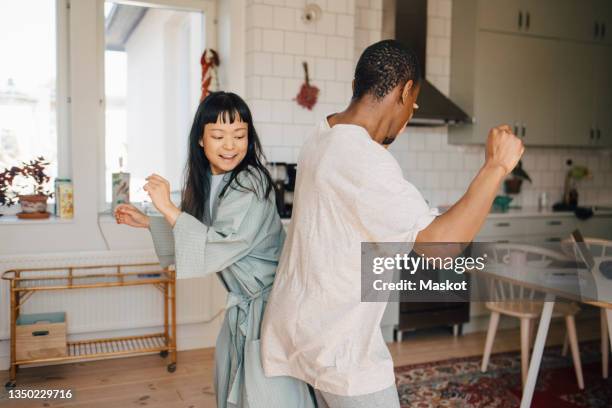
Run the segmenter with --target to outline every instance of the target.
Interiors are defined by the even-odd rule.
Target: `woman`
[[[259,353],[260,326],[266,301],[272,286],[285,235],[275,204],[271,177],[262,163],[261,148],[248,107],[240,97],[232,93],[218,92],[209,95],[198,107],[189,138],[189,154],[180,210],[171,202],[169,182],[157,174],[149,176],[144,187],[156,208],[164,217],[149,217],[130,204],[117,205],[115,214],[118,223],[149,229],[162,267],[175,264],[178,278],[199,277],[216,272],[229,292],[224,323],[217,339],[215,354],[215,382],[217,406],[221,408],[246,407],[313,407],[314,403],[306,384],[288,377],[266,378],[263,373]]]

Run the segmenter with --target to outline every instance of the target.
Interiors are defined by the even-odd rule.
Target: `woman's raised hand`
[[[153,204],[156,208],[165,218],[172,227],[174,226],[177,219],[181,212],[171,201],[170,192],[170,183],[162,177],[156,174],[152,174],[146,178],[147,182],[143,188],[149,195]]]
[[[115,209],[114,215],[118,224],[125,224],[133,227],[142,228],[149,228],[149,217],[143,213],[137,208],[131,204],[119,204]]]

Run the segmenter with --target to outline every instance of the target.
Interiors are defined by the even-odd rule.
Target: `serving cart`
[[[10,281],[10,378],[4,387],[11,388],[16,386],[16,374],[20,366],[30,364],[40,364],[75,360],[96,359],[106,357],[158,352],[163,359],[170,354],[170,361],[166,369],[171,373],[176,370],[176,272],[169,269],[160,269],[159,264],[151,263],[136,264],[85,266],[69,266],[48,268],[14,269],[6,271],[2,274],[2,279]],[[163,294],[164,332],[144,335],[75,341],[67,341],[65,356],[41,358],[18,359],[16,331],[20,310],[26,301],[36,292],[48,291],[136,286],[151,284]]]

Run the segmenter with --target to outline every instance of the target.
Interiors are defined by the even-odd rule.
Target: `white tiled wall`
[[[355,61],[365,46],[382,38],[390,38],[394,19],[387,9],[392,0],[314,0],[323,10],[322,20],[312,25],[305,25],[300,18],[306,0],[249,0],[247,8],[247,99],[254,112],[258,131],[262,139],[266,154],[271,161],[295,161],[301,144],[313,125],[327,114],[344,108],[350,99],[352,79]],[[451,204],[462,195],[484,160],[484,148],[447,145],[447,128],[408,128],[407,133],[399,138],[390,149],[402,166],[406,178],[415,184],[432,205]],[[524,157],[524,167],[533,179],[533,184],[524,184],[523,191],[516,201],[524,205],[536,205],[539,192],[548,191],[551,203],[561,198],[566,158],[572,158],[576,164],[587,165],[593,172],[593,178],[579,184],[580,201],[584,203],[612,203],[612,157],[610,151],[581,149],[541,148],[528,148]],[[427,78],[444,93],[448,93],[450,77],[450,41],[452,0],[428,0]],[[303,80],[301,63],[305,59],[309,64],[312,83],[321,89],[319,101],[312,112],[300,107],[293,100]]]
[[[317,122],[327,114],[342,109],[350,98],[354,64],[353,60],[355,20],[355,0],[324,0],[308,1],[319,5],[323,12],[319,21],[307,25],[301,18],[306,0],[249,0],[247,7],[247,70],[246,74],[247,92],[246,99],[253,111],[258,132],[264,146],[264,150],[269,161],[296,161],[299,148],[308,133]],[[304,81],[303,60],[308,63],[310,82],[320,89],[318,101],[312,111],[299,106],[294,99]]]

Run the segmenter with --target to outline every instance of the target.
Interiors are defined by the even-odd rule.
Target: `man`
[[[516,165],[524,150],[522,143],[507,125],[492,129],[488,136],[485,162],[463,197],[443,215],[436,217],[415,187],[403,178],[399,164],[386,149],[404,129],[413,113],[419,92],[420,74],[416,55],[396,41],[386,40],[372,45],[365,50],[358,61],[353,82],[353,98],[346,110],[329,116],[320,124],[302,148],[298,161],[298,173],[292,219],[262,326],[262,363],[267,376],[289,375],[301,379],[314,387],[319,406],[335,408],[356,407],[399,407],[392,360],[379,328],[386,303],[365,303],[360,301],[360,242],[470,242],[485,220],[502,180]]]

